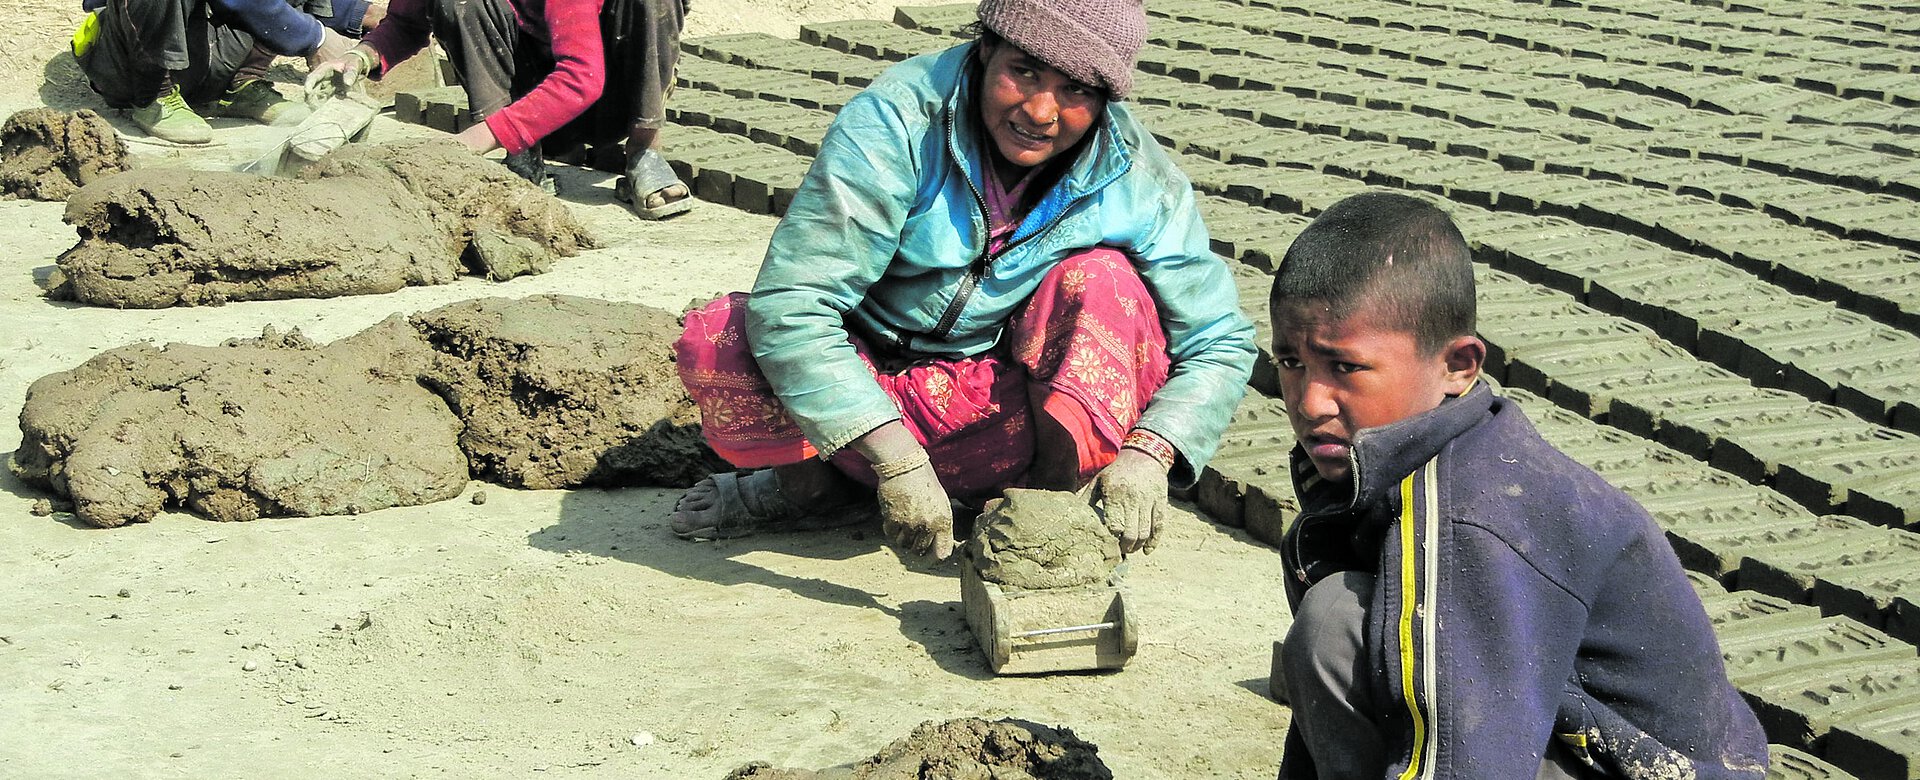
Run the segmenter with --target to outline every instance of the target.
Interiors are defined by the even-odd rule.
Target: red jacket
[[[599,18],[604,0],[505,0],[515,15],[519,29],[548,49],[556,66],[532,91],[484,119],[494,136],[509,153],[522,152],[583,113],[601,96],[607,76]],[[379,54],[383,69],[410,57],[426,45],[431,30],[432,0],[392,0],[386,17],[363,41]]]

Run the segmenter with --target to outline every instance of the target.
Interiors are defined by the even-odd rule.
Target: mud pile
[[[1118,541],[1085,498],[1071,493],[1010,488],[1003,499],[988,503],[987,511],[975,521],[975,535],[969,543],[971,562],[984,580],[1020,588],[1043,589],[1105,583],[1120,560]]]
[[[50,108],[38,107],[15,112],[0,128],[0,199],[20,198],[63,202],[83,186],[107,175],[130,170],[126,146],[110,123],[93,111],[85,109],[69,114]]]
[[[557,256],[571,256],[592,241],[567,207],[496,163],[478,158],[443,138],[371,146],[348,145],[290,179],[220,171],[142,170],[104,178],[71,195],[64,218],[80,234],[78,243],[55,260],[59,272],[49,296],[105,306],[151,308],[224,302],[384,293],[407,286],[447,283],[469,268],[498,280],[546,270]]]
[[[1112,773],[1098,757],[1098,747],[1076,737],[1071,731],[1008,718],[993,722],[971,717],[941,723],[927,722],[873,756],[853,766],[819,771],[777,769],[759,761],[731,772],[725,780],[1028,780],[1112,780]]]
[[[395,316],[356,335],[321,346],[294,334],[274,334],[215,347],[135,344],[110,350],[71,370],[43,377],[30,386],[20,419],[23,441],[9,465],[21,479],[72,499],[76,516],[102,528],[149,520],[163,508],[178,507],[217,520],[344,514],[443,500],[458,495],[472,476],[525,487],[634,484],[688,486],[717,461],[699,437],[695,408],[676,379],[668,352],[677,330],[672,316],[647,306],[542,295],[519,301],[492,299],[462,302],[404,319]]]
[[[76,515],[96,526],[109,527],[148,520],[165,506],[179,506],[217,521],[251,520],[261,516],[343,514],[454,497],[467,483],[466,463],[456,445],[460,424],[443,402],[413,379],[418,357],[408,357],[405,325],[393,321],[320,349],[297,336],[273,335],[219,347],[130,345],[100,354],[75,369],[38,380],[29,389],[20,422],[25,439],[11,463],[18,477],[74,499]]]
[[[676,316],[640,305],[564,296],[543,296],[524,300],[490,299],[456,304],[413,317],[411,323],[437,355],[427,379],[465,423],[459,440],[475,477],[508,486],[541,489],[586,485],[647,484],[688,485],[725,466],[713,456],[701,437],[698,412],[681,387],[670,347],[680,331]]]

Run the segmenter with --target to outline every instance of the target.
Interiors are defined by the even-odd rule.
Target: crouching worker
[[[616,185],[616,194],[637,216],[657,220],[692,208],[691,192],[654,148],[666,120],[665,99],[673,83],[685,0],[392,0],[382,23],[355,48],[313,69],[308,84],[318,84],[336,76],[347,87],[363,76],[374,78],[420,51],[433,35],[445,49],[467,95],[470,114],[477,122],[456,135],[457,140],[478,155],[504,147],[508,168],[551,191],[543,152],[625,140],[624,174]]]
[[[1729,682],[1709,620],[1661,530],[1633,500],[1544,441],[1519,410],[1477,379],[1487,350],[1476,336],[1474,282],[1468,246],[1445,213],[1421,201],[1397,194],[1367,193],[1342,200],[1317,218],[1288,249],[1272,287],[1273,350],[1293,431],[1292,472],[1302,511],[1281,546],[1295,618],[1281,660],[1293,712],[1280,778],[1762,778],[1768,765],[1765,740],[1756,718]]]
[[[884,527],[902,549],[945,558],[954,546],[951,498],[979,502],[1015,485],[1070,490],[1089,484],[1126,551],[1151,542],[1170,483],[1191,483],[1212,454],[1244,388],[1255,354],[1250,323],[1239,312],[1227,267],[1212,254],[1190,183],[1121,101],[1147,24],[1140,0],[988,0],[980,4],[977,40],[904,61],[885,72],[840,111],[772,240],[752,293],[732,293],[690,313],[678,349],[680,377],[702,410],[705,435],[718,453],[750,475],[721,474],[690,489],[675,509],[672,529],[682,537],[723,537],[838,518],[876,492]]]
[[[200,114],[244,118],[275,125],[294,125],[309,114],[303,102],[285,99],[264,77],[276,55],[307,56],[310,64],[339,57],[353,44],[341,34],[355,35],[378,19],[379,9],[362,0],[266,0],[90,0],[84,5],[92,13],[74,38],[74,53],[91,86],[111,108],[128,109],[135,125],[154,138],[181,144],[204,144],[212,139],[212,128]]]

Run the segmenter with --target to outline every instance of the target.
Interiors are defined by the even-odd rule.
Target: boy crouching
[[[1290,457],[1301,512],[1281,545],[1294,615],[1281,664],[1294,711],[1280,778],[1762,778],[1767,766],[1766,740],[1754,715],[1729,682],[1709,620],[1661,530],[1635,501],[1544,441],[1520,411],[1478,379],[1487,348],[1475,335],[1474,281],[1469,248],[1446,214],[1420,200],[1382,192],[1344,199],[1315,220],[1287,251],[1271,291],[1275,362],[1297,444]]]

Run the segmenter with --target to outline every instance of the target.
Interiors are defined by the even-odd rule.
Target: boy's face
[[[1436,408],[1448,396],[1464,393],[1478,373],[1485,354],[1485,345],[1473,336],[1461,336],[1430,355],[1421,350],[1413,333],[1382,323],[1366,305],[1357,305],[1344,317],[1335,317],[1321,301],[1281,304],[1273,310],[1274,355],[1279,367],[1281,392],[1296,438],[1323,479],[1342,482],[1351,476],[1350,445],[1360,430],[1389,424]]]

